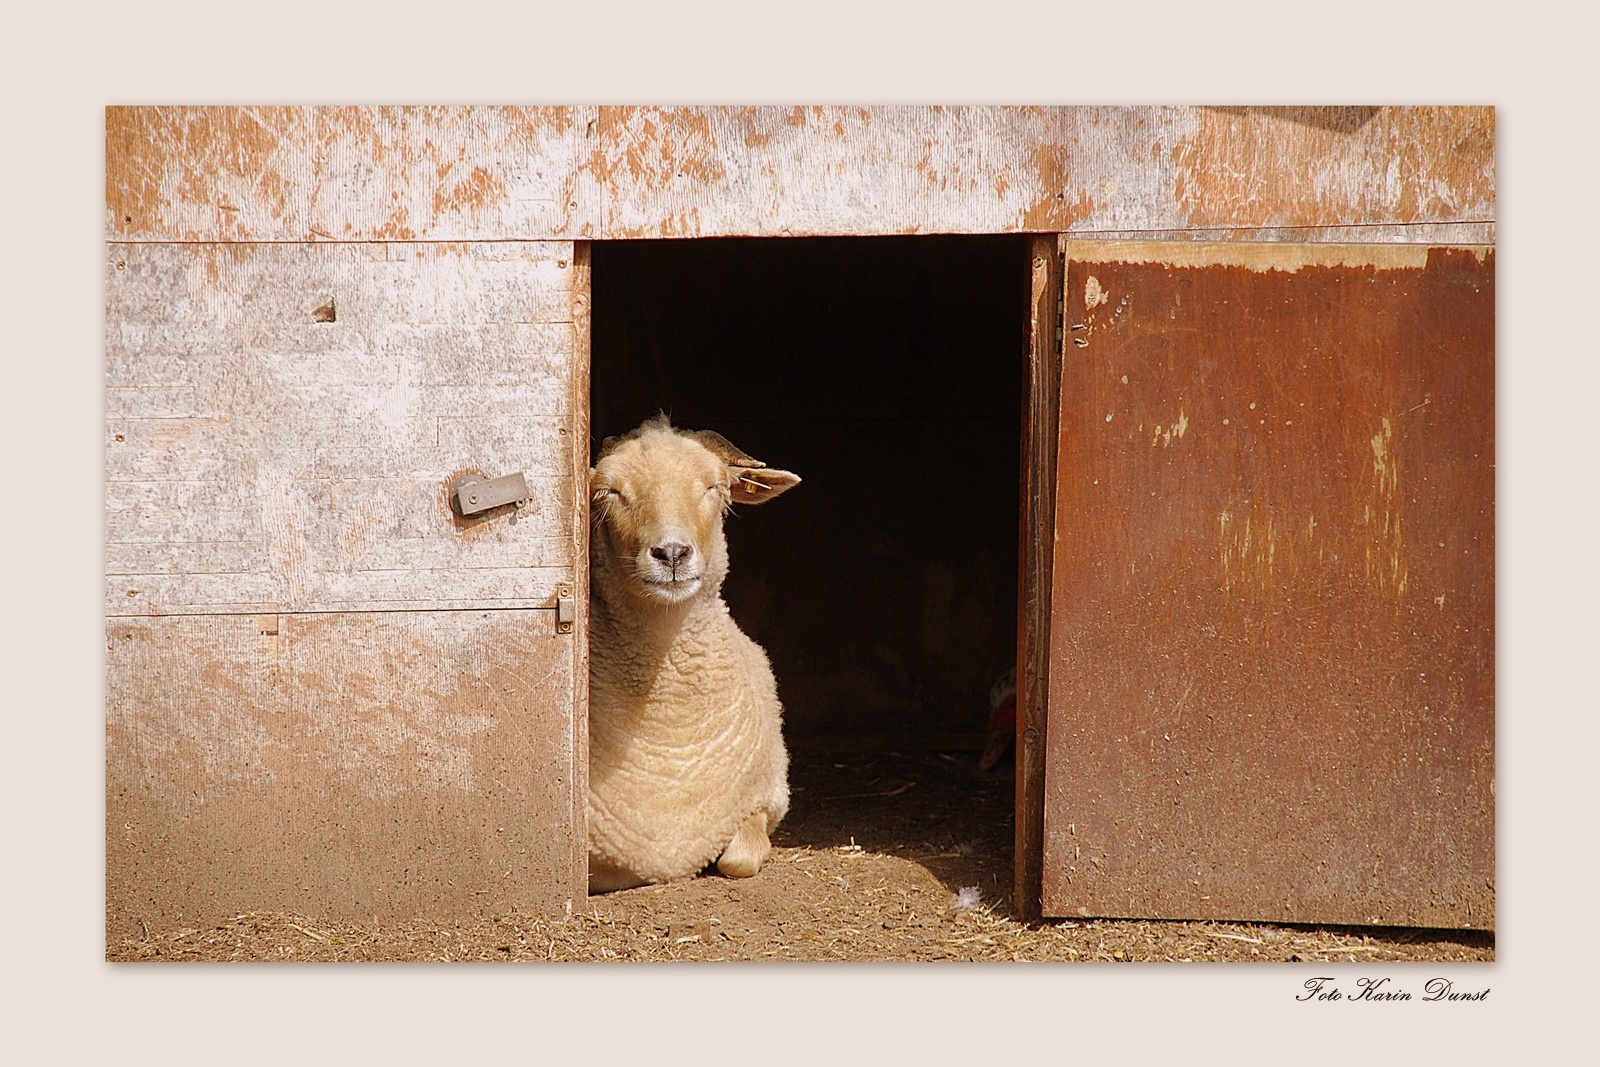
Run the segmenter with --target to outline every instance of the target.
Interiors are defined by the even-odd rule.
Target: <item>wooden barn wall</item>
[[[214,923],[245,911],[281,910],[364,923],[420,917],[499,914],[518,909],[558,915],[585,891],[575,812],[574,741],[567,706],[577,681],[571,635],[558,635],[548,611],[288,614],[271,619],[225,614],[111,619],[107,626],[107,936],[113,940],[159,929]]]
[[[1484,107],[576,107],[115,107],[107,110],[107,232],[110,239],[201,241],[529,240],[1035,232],[1293,233],[1297,239],[1350,238],[1354,228],[1374,228],[1370,239],[1440,240],[1428,226],[1493,226],[1494,111]]]
[[[586,680],[584,633],[556,633],[557,590],[582,578],[579,486],[587,427],[585,251],[569,243],[109,243],[106,264],[107,936],[272,907],[353,919],[460,913],[477,905],[557,911],[584,891],[580,704]],[[467,471],[492,476],[524,471],[533,500],[462,519],[448,506],[451,481]]]
[[[586,668],[583,596],[575,635],[553,636],[554,596],[562,583],[586,587],[579,485],[588,433],[588,240],[682,237],[1042,233],[1175,239],[1493,243],[1495,111],[1479,107],[1223,108],[1173,107],[130,107],[106,111],[107,917],[124,925],[271,904],[357,918],[515,901],[548,910],[582,889],[581,797]],[[460,522],[445,511],[446,482],[467,470],[526,471],[537,504],[522,512]]]
[[[107,615],[552,606],[557,583],[571,580],[573,555],[569,450],[562,445],[571,430],[572,246],[568,244],[369,244],[331,245],[117,244],[107,264]],[[457,518],[447,505],[450,479],[472,470],[488,478],[523,470],[533,500],[515,514]]]

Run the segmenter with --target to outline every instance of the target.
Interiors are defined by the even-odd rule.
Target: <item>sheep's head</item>
[[[592,563],[599,579],[619,584],[636,597],[659,604],[681,603],[704,591],[718,591],[728,570],[722,518],[732,504],[759,504],[769,501],[801,481],[795,474],[766,467],[712,431],[689,432],[673,429],[664,416],[658,416],[624,437],[607,439],[590,477]]]

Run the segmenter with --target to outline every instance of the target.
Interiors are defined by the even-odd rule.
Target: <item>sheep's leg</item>
[[[757,810],[743,821],[717,862],[718,870],[727,877],[748,877],[757,874],[769,853],[771,846],[766,831],[766,812]]]

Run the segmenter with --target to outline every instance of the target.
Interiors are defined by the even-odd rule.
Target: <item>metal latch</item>
[[[566,584],[559,584],[558,588],[557,607],[557,627],[558,633],[572,633],[576,611],[572,587]]]
[[[453,503],[458,514],[467,516],[506,504],[515,504],[520,508],[529,503],[529,494],[523,472],[519,472],[490,480],[468,476],[461,479],[454,495]]]

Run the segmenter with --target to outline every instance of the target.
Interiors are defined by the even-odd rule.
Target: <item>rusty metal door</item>
[[[1067,242],[1044,775],[1043,913],[1493,928],[1494,908],[1494,253],[1486,248]]]
[[[569,242],[192,242],[110,241],[106,266],[107,937],[267,909],[356,921],[478,914],[513,908],[555,913],[585,892],[582,806],[587,648],[584,625],[557,625],[558,598],[585,587],[583,473],[587,465],[587,247]],[[490,478],[522,471],[532,500],[463,518],[450,507],[451,483],[467,471]]]

